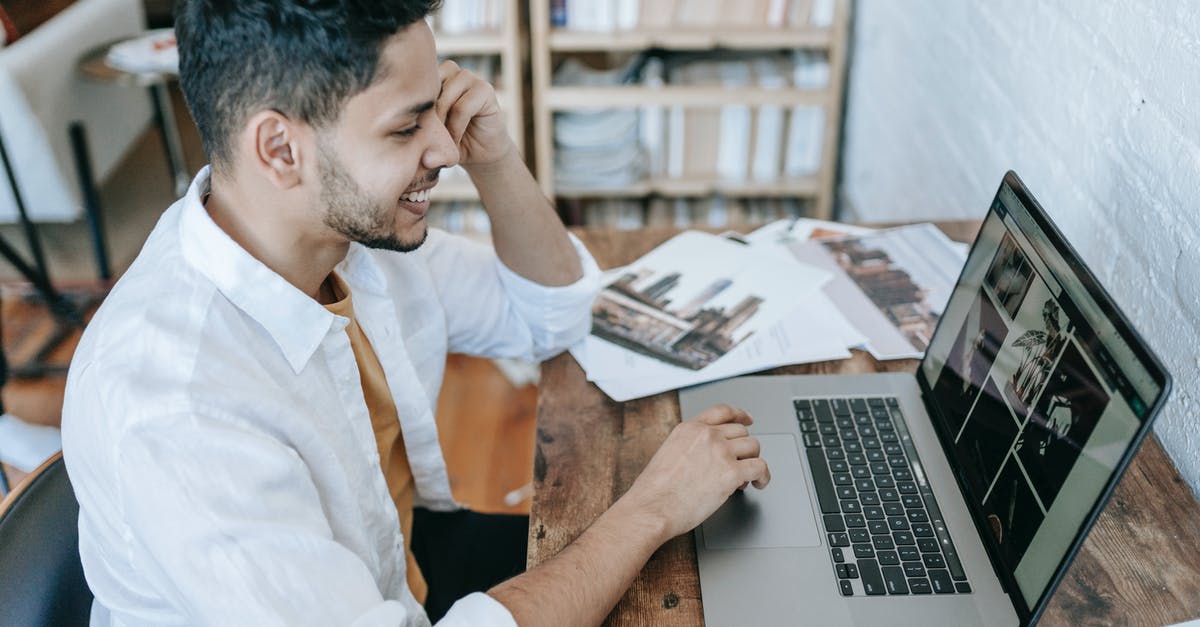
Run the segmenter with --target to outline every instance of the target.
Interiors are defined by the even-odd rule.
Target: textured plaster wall
[[[981,218],[1006,169],[1017,171],[1175,375],[1175,391],[1155,430],[1193,490],[1200,491],[1200,429],[1197,424],[1200,365],[1200,1],[1154,0],[857,0],[843,166],[842,215],[866,221]]]

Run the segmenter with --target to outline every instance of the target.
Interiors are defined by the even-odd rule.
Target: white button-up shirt
[[[71,365],[63,414],[63,441],[67,467],[80,503],[80,554],[94,597],[92,625],[428,625],[428,618],[407,588],[403,542],[397,514],[384,479],[354,357],[344,328],[349,320],[333,314],[247,253],[210,219],[200,200],[210,184],[206,167],[183,198],[165,212],[138,257],[89,324]],[[539,360],[561,351],[587,333],[599,273],[592,258],[573,237],[586,276],[568,287],[544,287],[506,269],[490,248],[431,229],[426,244],[411,254],[377,251],[354,244],[337,270],[353,292],[357,319],[376,351],[396,403],[420,505],[440,510],[455,509],[433,414],[448,351]],[[506,607],[478,592],[457,602],[440,624],[513,625]]]

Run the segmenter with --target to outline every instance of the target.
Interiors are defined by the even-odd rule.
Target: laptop
[[[1017,176],[1010,171],[1004,178],[916,373],[741,377],[684,390],[680,395],[682,415],[691,416],[720,401],[746,409],[755,421],[751,428],[774,475],[769,488],[736,493],[695,534],[705,618],[708,625],[1028,625],[1036,622],[1169,394],[1171,378]]]

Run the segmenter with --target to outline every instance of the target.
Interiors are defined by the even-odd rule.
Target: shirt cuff
[[[460,599],[453,604],[445,616],[437,623],[438,627],[473,627],[477,626],[518,627],[516,622],[508,608],[495,599],[485,593],[477,592]]]
[[[514,272],[497,259],[498,273],[512,304],[531,330],[534,343],[534,356],[536,360],[543,360],[562,351],[587,335],[591,328],[591,308],[599,291],[601,272],[591,254],[573,234],[567,233],[579,259],[583,274],[581,278],[569,285],[552,287],[532,281]]]

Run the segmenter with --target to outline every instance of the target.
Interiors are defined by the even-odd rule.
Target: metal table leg
[[[164,81],[149,86],[156,117],[167,156],[176,196],[181,197],[185,195],[191,182],[183,152],[182,142],[180,138],[168,87]]]

